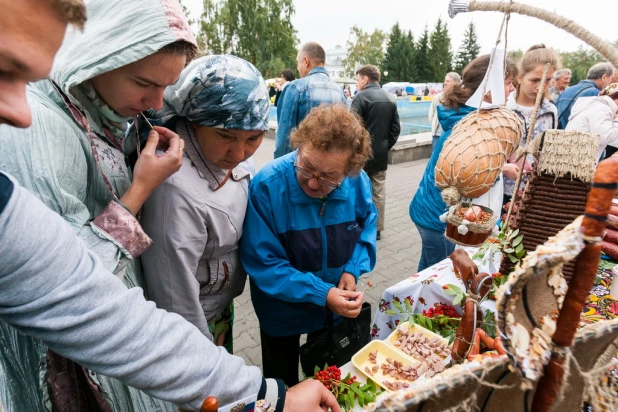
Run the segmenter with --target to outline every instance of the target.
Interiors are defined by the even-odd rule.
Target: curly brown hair
[[[312,110],[292,133],[290,139],[290,143],[293,149],[300,147],[306,143],[311,143],[315,148],[323,151],[336,152],[352,151],[346,166],[346,175],[359,173],[365,164],[372,156],[371,137],[364,127],[361,119],[354,113],[350,112],[345,104],[322,105]]]

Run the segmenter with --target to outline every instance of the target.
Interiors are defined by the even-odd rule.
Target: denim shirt
[[[592,80],[582,80],[577,85],[567,88],[559,97],[555,104],[558,111],[558,129],[565,129],[569,119],[574,102],[580,97],[597,96],[600,91]]]
[[[278,126],[276,136],[274,158],[280,157],[292,151],[289,141],[289,136],[292,130],[297,127],[313,108],[325,103],[346,103],[346,99],[342,87],[332,80],[324,67],[315,67],[304,77],[287,84],[283,90],[279,99],[277,107],[277,112]]]

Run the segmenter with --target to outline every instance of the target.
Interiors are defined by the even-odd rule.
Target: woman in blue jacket
[[[250,183],[248,205],[241,246],[241,260],[250,278],[251,296],[260,325],[264,377],[281,379],[290,386],[298,382],[299,341],[302,334],[320,333],[325,327],[327,310],[344,317],[355,318],[360,312],[364,293],[356,291],[356,282],[361,275],[372,270],[376,259],[376,232],[377,212],[372,200],[372,191],[369,178],[361,169],[371,153],[370,137],[357,116],[349,111],[345,105],[330,105],[314,109],[292,134],[291,143],[296,150],[272,162],[261,170]]]
[[[440,221],[439,216],[443,214],[447,208],[441,196],[441,191],[435,184],[435,167],[444,144],[451,134],[452,130],[461,119],[477,109],[466,105],[465,104],[481,84],[489,67],[490,55],[485,55],[476,58],[466,66],[463,72],[462,81],[459,87],[454,87],[445,92],[442,98],[442,104],[437,107],[438,119],[444,131],[439,139],[426,168],[418,189],[410,205],[409,213],[419,232],[422,242],[421,257],[418,268],[419,272],[443,260],[453,252],[455,245],[446,239],[444,235],[446,224]],[[517,75],[517,68],[515,63],[507,58],[505,70],[505,96],[509,95],[514,89],[512,81]],[[485,99],[491,103],[489,93]]]

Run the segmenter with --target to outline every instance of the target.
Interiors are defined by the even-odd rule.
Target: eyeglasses
[[[303,177],[309,179],[316,179],[319,184],[323,187],[331,189],[336,189],[340,187],[342,183],[336,183],[318,176],[298,165],[297,160],[295,161],[294,167],[296,171]]]

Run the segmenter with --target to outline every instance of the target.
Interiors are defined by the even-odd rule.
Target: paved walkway
[[[372,280],[373,288],[366,291],[365,298],[375,309],[383,291],[388,287],[416,272],[420,257],[421,243],[419,235],[408,214],[409,204],[417,188],[427,163],[426,159],[418,161],[403,163],[389,166],[386,183],[387,196],[385,229],[382,233],[382,238],[378,243],[378,252],[377,263],[373,272],[363,276],[363,280]],[[236,355],[243,357],[247,363],[261,367],[261,354],[258,322],[251,302],[248,282],[244,292],[235,302],[234,349]],[[265,139],[255,156],[256,167],[258,170],[272,159],[274,140]]]

